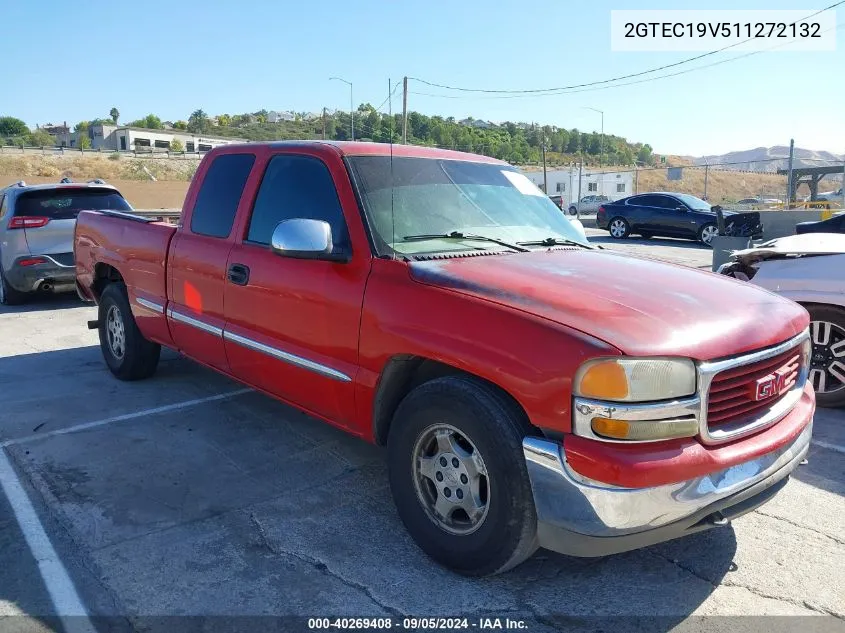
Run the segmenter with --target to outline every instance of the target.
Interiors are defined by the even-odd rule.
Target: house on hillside
[[[70,132],[70,128],[68,126],[65,121],[62,125],[55,125],[52,123],[48,123],[44,125],[40,126],[35,126],[51,135],[55,136],[61,134],[66,134]]]
[[[296,117],[292,111],[269,111],[267,117],[267,121],[270,123],[277,123],[285,121],[294,121]]]
[[[481,129],[488,129],[495,126],[491,122],[478,119],[467,118],[457,122],[459,124],[464,126],[471,127]]]

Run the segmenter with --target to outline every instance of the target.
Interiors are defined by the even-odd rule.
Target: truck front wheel
[[[532,493],[522,451],[522,440],[527,431],[527,422],[511,403],[494,389],[482,382],[466,376],[447,376],[430,381],[416,388],[403,399],[394,416],[388,438],[390,487],[399,515],[408,531],[422,550],[440,564],[461,574],[479,576],[501,573],[521,563],[537,549],[537,522]]]
[[[160,346],[145,339],[138,328],[131,310],[125,288],[122,283],[112,283],[107,286],[101,296],[99,304],[99,336],[102,354],[109,369],[119,379],[129,381],[147,378],[155,372],[160,354]]]

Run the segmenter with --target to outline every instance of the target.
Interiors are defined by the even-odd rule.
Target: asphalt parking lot
[[[158,373],[151,380],[124,384],[112,378],[101,360],[96,333],[84,327],[96,311],[68,297],[43,299],[23,308],[0,308],[0,482],[0,617],[0,630],[166,630],[241,630],[244,622],[236,619],[174,620],[161,616],[429,616],[506,617],[534,631],[573,630],[845,630],[845,411],[818,410],[809,458],[775,500],[727,527],[631,553],[597,559],[574,559],[542,551],[512,572],[490,579],[466,579],[442,570],[421,554],[402,528],[388,493],[384,449],[373,447],[171,353],[164,353]],[[606,233],[588,229],[597,242],[694,266],[708,265],[710,252],[691,243],[658,239],[611,243]],[[700,616],[822,615],[818,618],[701,618]],[[264,630],[277,620],[257,620],[250,630]],[[277,630],[298,630],[292,620]]]

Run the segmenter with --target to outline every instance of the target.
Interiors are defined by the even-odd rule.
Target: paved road
[[[419,552],[400,525],[387,489],[384,452],[169,353],[153,379],[136,383],[119,383],[104,369],[95,334],[84,327],[95,311],[70,299],[50,299],[21,310],[0,309],[0,441],[8,443],[0,464],[5,494],[0,495],[0,614],[27,614],[0,621],[0,631],[59,630],[54,604],[63,605],[60,615],[92,613],[109,619],[64,618],[70,630],[148,631],[179,630],[299,630],[303,623],[268,621],[163,619],[159,616],[366,615],[500,616],[529,622],[531,631],[652,630],[845,630],[845,461],[845,413],[820,410],[816,422],[816,439],[808,461],[774,501],[728,527],[624,555],[582,561],[542,551],[515,571],[492,579],[464,579],[440,569]],[[698,618],[707,615],[825,615],[815,620]]]

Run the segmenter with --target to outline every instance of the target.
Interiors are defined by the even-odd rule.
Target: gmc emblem
[[[757,380],[752,386],[752,397],[757,401],[765,400],[774,396],[782,394],[787,389],[787,379],[792,373],[788,367],[785,366],[772,373]]]

